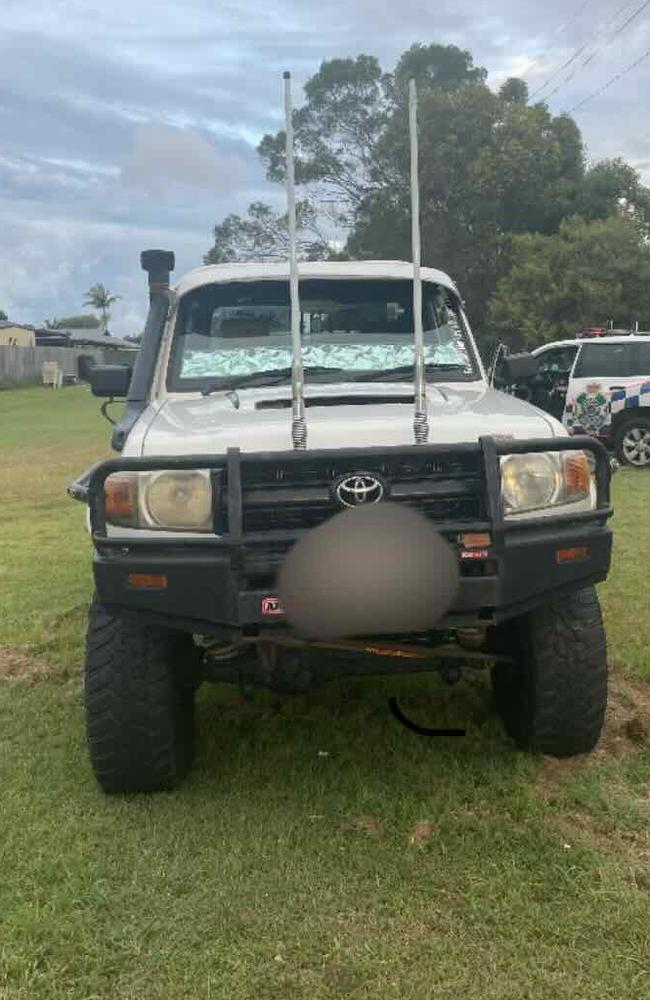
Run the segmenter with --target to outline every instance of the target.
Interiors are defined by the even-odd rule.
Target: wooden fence
[[[70,348],[60,347],[38,347],[0,346],[0,384],[40,380],[43,361],[57,361],[65,375],[78,375],[78,360],[80,356],[90,357],[96,363],[125,363],[133,365],[136,352],[111,348],[87,347]]]

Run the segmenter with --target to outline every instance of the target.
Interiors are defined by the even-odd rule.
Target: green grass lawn
[[[650,752],[627,736],[647,725],[650,709],[650,622],[643,554],[650,550],[650,474],[628,470],[615,477],[616,553],[612,578],[602,590],[615,672],[610,717],[603,745],[587,759],[561,763],[515,754],[494,718],[486,685],[480,678],[446,690],[433,678],[342,683],[309,696],[282,701],[261,695],[248,704],[228,689],[207,688],[200,698],[201,753],[195,772],[177,793],[150,798],[105,799],[95,787],[85,755],[80,688],[82,633],[92,579],[83,507],[65,498],[65,487],[76,474],[107,452],[109,431],[88,391],[74,388],[53,392],[39,388],[0,393],[0,673],[0,802],[0,1000],[175,1000],[179,998],[481,998],[644,998],[650,995]],[[468,725],[463,743],[428,742],[394,723],[385,702],[393,693],[423,722]]]

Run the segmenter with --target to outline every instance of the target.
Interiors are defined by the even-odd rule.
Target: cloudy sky
[[[453,43],[472,50],[476,63],[488,67],[491,87],[510,75],[524,76],[556,112],[572,108],[650,50],[650,1],[634,0],[352,0],[178,0],[166,3],[135,0],[3,0],[0,39],[0,307],[18,321],[40,323],[47,317],[79,312],[85,289],[100,280],[121,296],[111,328],[116,335],[140,332],[145,312],[144,278],[137,263],[140,249],[153,246],[176,250],[177,274],[197,264],[210,244],[211,225],[229,211],[242,211],[252,199],[277,197],[258,164],[254,146],[264,132],[281,127],[281,71],[292,68],[298,89],[324,58],[371,52],[391,69],[400,52],[416,41]],[[637,166],[650,184],[650,56],[608,89],[575,111],[592,159],[621,155]],[[617,37],[611,37],[636,10],[637,14]],[[579,50],[578,58],[561,68]]]

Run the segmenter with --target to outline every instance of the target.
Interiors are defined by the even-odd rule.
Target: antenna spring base
[[[292,438],[294,450],[302,450],[306,449],[307,441],[307,430],[305,418],[302,416],[293,420],[292,425]]]
[[[425,444],[428,442],[429,428],[428,418],[426,412],[422,411],[416,411],[414,418],[414,431],[416,444]]]

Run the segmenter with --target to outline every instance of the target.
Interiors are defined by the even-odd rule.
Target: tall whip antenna
[[[427,444],[429,432],[424,359],[423,325],[422,314],[421,251],[419,182],[419,165],[416,82],[412,78],[409,83],[410,176],[411,184],[413,287],[414,344],[415,364],[414,393],[414,430],[416,444]]]
[[[303,391],[304,383],[301,342],[301,318],[297,253],[297,227],[295,189],[294,145],[292,112],[291,73],[284,71],[284,94],[286,125],[286,183],[289,231],[291,326],[292,358],[292,440],[294,449],[305,449],[307,444],[307,432]]]

